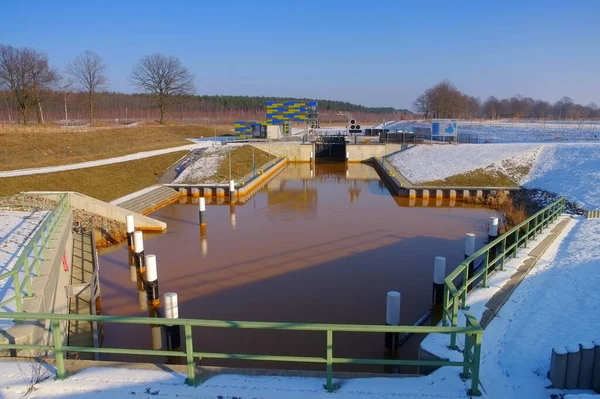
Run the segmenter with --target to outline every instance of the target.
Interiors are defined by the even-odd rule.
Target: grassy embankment
[[[231,163],[232,179],[237,180],[253,171],[253,146],[249,145],[245,145],[231,149]],[[187,184],[201,184],[206,182],[227,183],[229,180],[229,156],[225,148],[222,157],[216,171],[213,175],[202,178],[188,178],[183,182]],[[257,148],[254,148],[254,160],[257,170],[267,163],[276,159],[276,157],[268,153]],[[207,154],[207,156],[216,156],[213,154]],[[200,157],[199,161],[203,160]]]
[[[465,173],[452,176],[442,179],[419,183],[418,186],[429,186],[458,187],[462,186],[479,187],[518,187],[521,179],[529,174],[532,165],[516,165],[508,159],[501,162],[502,170],[492,166],[485,168],[479,168]]]
[[[162,174],[174,163],[187,154],[187,150],[132,161],[69,171],[4,178],[0,178],[0,196],[7,196],[26,191],[76,191],[105,201],[109,201],[149,186],[156,183]]]
[[[0,128],[0,170],[10,170],[67,164],[109,158],[139,152],[192,144],[185,138],[212,137],[215,132],[213,126],[145,126],[133,128],[90,128],[85,131],[66,130],[58,126],[50,125],[33,126],[5,125]],[[233,132],[217,129],[217,135],[229,134]]]

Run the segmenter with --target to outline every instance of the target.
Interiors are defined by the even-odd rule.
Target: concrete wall
[[[402,144],[387,143],[385,144],[346,144],[346,150],[349,154],[349,162],[361,162],[370,160],[375,157],[382,157],[401,150],[402,148]]]
[[[314,144],[308,143],[309,144],[295,143],[252,143],[255,147],[279,157],[286,157],[289,162],[310,162],[310,153],[314,153]]]
[[[71,207],[81,209],[111,219],[125,223],[127,215],[133,215],[136,229],[147,231],[163,231],[167,229],[167,224],[157,220],[108,203],[76,192],[68,192]],[[57,201],[64,192],[28,192],[27,194],[47,197]]]
[[[69,209],[67,219],[57,230],[50,242],[50,248],[47,252],[47,259],[41,263],[41,275],[32,279],[32,292],[36,293],[34,297],[23,300],[23,312],[32,313],[51,313],[68,314],[68,300],[65,287],[70,284],[72,270],[71,263],[73,252],[73,239],[72,232],[73,214]],[[0,331],[0,343],[33,344],[52,344],[50,323],[23,321],[16,324],[5,331]],[[69,271],[63,269],[62,259],[65,252],[69,263]],[[21,356],[33,356],[38,354],[30,351],[18,351]],[[67,329],[63,327],[63,339],[66,339]],[[7,354],[8,351],[1,351],[0,354]]]

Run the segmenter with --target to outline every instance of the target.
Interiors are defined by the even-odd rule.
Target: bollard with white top
[[[488,238],[489,242],[491,242],[495,240],[498,236],[498,217],[490,217],[489,221]]]
[[[163,295],[164,307],[164,314],[166,319],[178,319],[179,315],[178,308],[178,300],[176,292],[168,292]],[[180,349],[181,345],[180,331],[180,327],[176,325],[166,325],[166,333],[167,349],[172,351]]]
[[[433,284],[432,303],[432,311],[441,309],[443,305],[444,285],[444,280],[446,276],[446,258],[441,256],[436,256],[434,259]]]
[[[387,293],[386,308],[386,324],[390,326],[396,326],[400,325],[401,296],[399,292],[395,291],[391,291]],[[399,337],[399,333],[385,333],[385,350],[389,352],[395,352],[398,344]]]
[[[349,153],[347,150],[346,155],[346,162],[349,162]]]
[[[146,282],[145,287],[147,298],[148,303],[155,307],[157,307],[160,303],[159,293],[158,288],[157,264],[155,255],[146,255],[145,258],[146,265],[145,272],[145,276]]]
[[[139,273],[143,273],[145,268],[144,249],[143,239],[143,235],[142,231],[136,230],[134,233],[134,262],[137,269]]]
[[[132,215],[127,215],[126,218],[126,228],[127,238],[128,248],[133,251],[134,246],[133,235],[135,230],[134,223],[134,216]]]
[[[202,196],[199,200],[199,222],[200,226],[206,226],[205,213],[206,206],[205,203],[205,198],[203,197]]]
[[[235,182],[234,180],[230,180],[229,185],[230,202],[235,200]]]

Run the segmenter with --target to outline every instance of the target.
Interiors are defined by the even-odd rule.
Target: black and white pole
[[[143,239],[143,235],[142,231],[136,230],[134,233],[134,261],[136,268],[139,273],[143,273],[145,269],[144,248]]]
[[[148,303],[154,307],[160,306],[159,290],[158,289],[157,267],[156,256],[154,255],[146,255],[145,258],[146,267],[145,272],[145,276],[146,282],[145,287],[147,298]]]
[[[489,223],[488,236],[488,242],[491,242],[490,243],[495,240],[498,236],[498,217],[490,217]]]
[[[467,233],[465,236],[465,241],[464,258],[467,259],[473,255],[475,251],[475,234],[471,233]],[[471,279],[474,273],[475,261],[470,261],[468,267],[468,279]],[[469,284],[468,289],[469,291],[472,287],[472,284]]]
[[[134,223],[134,216],[132,215],[127,215],[126,218],[126,228],[127,238],[128,248],[133,251],[134,246],[133,235],[135,230]]]
[[[163,295],[164,306],[164,310],[165,318],[170,319],[178,319],[178,305],[177,294],[174,292],[168,292]],[[166,335],[167,349],[172,351],[179,350],[181,346],[180,327],[176,325],[166,325]]]
[[[230,180],[229,184],[229,188],[230,200],[231,202],[235,201],[235,182],[234,180]]]
[[[401,294],[396,291],[391,291],[387,293],[386,308],[386,325],[391,326],[396,326],[400,325]],[[399,333],[385,333],[385,351],[391,353],[395,352],[398,344],[399,337]]]
[[[206,198],[202,197],[200,198],[199,199],[199,223],[201,227],[206,226],[205,211],[206,208],[205,199]]]
[[[436,256],[434,259],[433,282],[432,305],[432,312],[435,313],[441,309],[443,305],[444,285],[444,280],[446,276],[446,258],[441,256]]]

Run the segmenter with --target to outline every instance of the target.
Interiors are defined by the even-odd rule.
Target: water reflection
[[[445,199],[438,208],[435,200],[430,200],[426,207],[417,206],[406,198],[391,197],[371,166],[358,164],[315,165],[302,164],[288,166],[250,200],[218,206],[207,198],[206,227],[202,230],[198,224],[198,206],[188,202],[173,204],[156,212],[152,216],[168,223],[168,233],[145,242],[145,253],[156,255],[160,263],[158,270],[161,292],[178,292],[180,317],[232,320],[374,324],[384,324],[386,292],[394,290],[402,293],[402,324],[412,324],[430,308],[434,256],[447,256],[448,274],[464,257],[463,234],[472,232],[482,239],[487,236],[485,226],[489,213],[483,209],[449,208]],[[206,352],[253,353],[324,356],[324,335],[300,332],[250,331],[194,328],[195,337]],[[106,314],[125,315],[147,315],[149,311],[144,290],[138,286],[139,302],[135,301],[135,284],[130,283],[127,247],[102,255],[103,305]],[[383,356],[383,334],[339,333],[334,339],[335,357],[379,358]],[[106,346],[127,344],[135,348],[147,348],[153,346],[154,334],[125,334],[123,325],[106,325]],[[208,360],[203,364],[224,366],[273,367],[272,363],[229,362],[225,360]],[[411,341],[397,353],[402,357],[416,357],[418,345]],[[347,366],[347,370],[366,369],[358,366]],[[383,371],[383,367],[373,367],[368,370]]]

